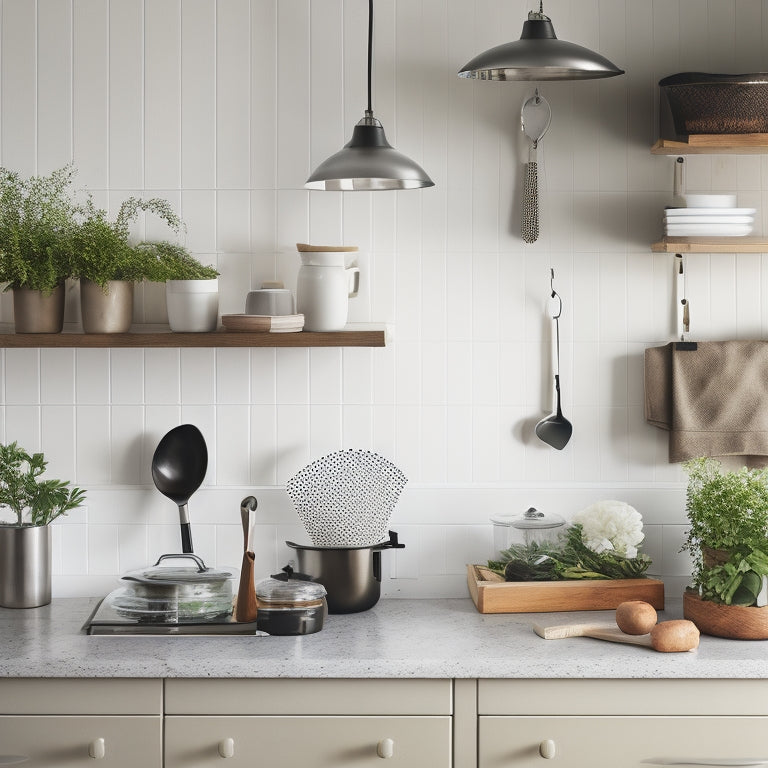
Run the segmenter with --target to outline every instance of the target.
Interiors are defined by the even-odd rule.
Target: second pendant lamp
[[[305,187],[309,189],[336,191],[366,191],[412,189],[434,186],[434,183],[418,164],[392,147],[387,140],[382,125],[373,115],[371,94],[373,31],[373,0],[368,0],[367,108],[363,117],[354,128],[351,140],[338,152],[331,156],[318,166],[305,183]]]

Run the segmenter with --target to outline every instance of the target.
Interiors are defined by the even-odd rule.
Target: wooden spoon
[[[699,631],[692,622],[685,620],[662,621],[654,627],[651,633],[642,635],[627,635],[614,624],[602,623],[590,623],[563,625],[545,627],[538,625],[533,626],[534,632],[544,639],[561,639],[573,637],[589,637],[614,642],[638,645],[662,652],[679,652],[694,650],[699,645]]]

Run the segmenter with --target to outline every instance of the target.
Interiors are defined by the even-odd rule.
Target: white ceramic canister
[[[166,301],[169,324],[172,331],[177,332],[210,332],[216,330],[218,321],[218,278],[206,280],[166,280]]]
[[[298,244],[302,263],[298,273],[297,286],[297,312],[304,314],[304,331],[341,331],[347,323],[348,313],[348,299],[357,295],[359,287],[359,267],[346,267],[346,259],[350,251],[357,251],[356,247],[337,248],[326,246],[309,246]]]

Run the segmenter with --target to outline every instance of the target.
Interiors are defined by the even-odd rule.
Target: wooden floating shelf
[[[652,244],[651,248],[652,252],[683,253],[768,253],[768,239],[756,237],[674,237],[670,236]]]
[[[352,328],[336,332],[298,332],[284,333],[219,331],[207,333],[181,333],[168,330],[152,331],[135,330],[127,333],[109,334],[87,334],[80,332],[65,332],[54,334],[19,334],[12,332],[0,333],[0,348],[116,348],[139,347],[171,348],[214,347],[269,347],[274,348],[293,347],[386,347],[387,334],[385,328],[367,329]]]
[[[687,141],[677,141],[666,139],[661,139],[656,142],[651,149],[651,154],[666,155],[697,154],[757,154],[768,153],[768,134],[701,134],[688,136]]]

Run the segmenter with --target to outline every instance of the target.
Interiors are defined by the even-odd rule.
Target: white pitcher
[[[348,299],[357,296],[359,288],[359,267],[345,267],[345,252],[333,251],[309,251],[300,253],[302,264],[298,271],[297,290],[297,312],[304,314],[304,331],[335,331],[343,329],[347,322],[348,312]]]

